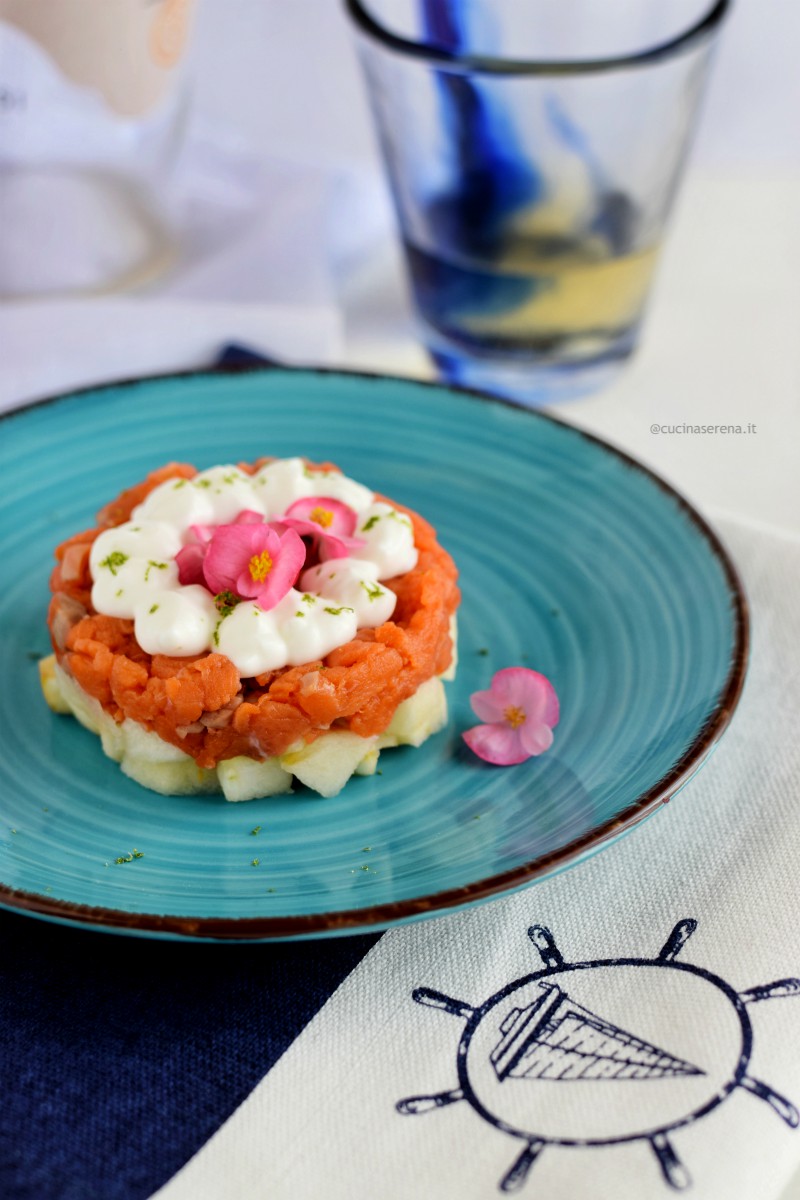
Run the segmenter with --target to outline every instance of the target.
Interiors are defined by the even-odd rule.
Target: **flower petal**
[[[352,556],[352,552],[365,544],[363,539],[331,534],[314,522],[294,517],[286,516],[270,523],[270,527],[281,533],[287,529],[292,529],[301,537],[308,537],[312,539],[312,544],[321,561]]]
[[[498,723],[503,721],[505,707],[498,699],[490,688],[489,690],[473,692],[469,700],[473,710],[482,722]]]
[[[203,565],[206,553],[206,546],[196,543],[191,543],[181,549],[175,557],[175,561],[178,567],[178,577],[181,585],[204,584]]]
[[[326,561],[330,559],[343,558],[352,556],[353,552],[366,544],[364,539],[333,535],[326,533],[319,537],[319,556],[321,561]]]
[[[258,524],[265,523],[265,518],[264,514],[253,510],[246,509],[239,512],[233,520],[232,524]]]
[[[189,527],[190,532],[198,543],[204,544],[209,543],[217,526],[206,524],[194,524]]]
[[[496,765],[511,765],[523,762],[531,755],[522,747],[518,730],[514,730],[506,724],[484,724],[476,726],[462,734],[463,739],[474,753],[483,760]]]
[[[550,748],[553,742],[553,735],[552,730],[545,722],[534,720],[526,720],[518,731],[521,744],[529,756],[540,755]]]
[[[515,707],[522,709],[528,718],[543,721],[552,726],[558,723],[559,715],[558,700],[553,686],[545,676],[528,668],[518,667],[501,669],[493,677],[491,688],[493,695],[504,708]]]
[[[299,535],[293,529],[288,529],[279,539],[279,548],[273,556],[273,566],[265,582],[258,591],[255,597],[259,607],[266,611],[274,607],[288,592],[295,582],[305,562],[306,549]]]
[[[324,496],[314,496],[298,499],[287,508],[285,515],[288,517],[302,519],[313,523],[317,532],[348,536],[353,535],[358,519],[356,511],[340,500]],[[330,516],[330,521],[325,525],[314,519],[314,510],[321,510]]]

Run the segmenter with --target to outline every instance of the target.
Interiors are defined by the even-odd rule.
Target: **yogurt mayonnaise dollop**
[[[190,479],[169,480],[154,489],[132,513],[132,519],[99,535],[91,549],[92,603],[98,613],[133,619],[136,639],[146,653],[185,656],[217,651],[229,657],[243,677],[319,659],[352,639],[358,628],[379,626],[392,616],[397,598],[379,582],[412,570],[418,559],[410,517],[376,499],[369,489],[337,472],[310,470],[300,458],[273,461],[251,477],[232,466],[216,466]],[[342,501],[358,514],[355,535],[365,543],[347,558],[331,559],[305,571],[276,607],[264,612],[255,601],[242,601],[223,616],[210,592],[200,584],[180,585],[175,556],[193,538],[189,526],[227,524],[245,508],[262,514],[267,520],[278,519],[295,500],[319,495]]]

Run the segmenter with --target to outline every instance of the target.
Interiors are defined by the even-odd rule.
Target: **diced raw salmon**
[[[310,742],[333,726],[368,737],[385,731],[397,707],[428,679],[446,669],[451,659],[450,619],[459,602],[456,566],[437,540],[433,527],[412,511],[388,500],[411,518],[419,560],[414,570],[385,584],[398,596],[393,618],[376,629],[360,630],[355,639],[330,653],[323,661],[266,673],[256,679],[241,679],[231,660],[215,652],[183,659],[145,653],[135,639],[132,621],[98,614],[91,607],[91,579],[88,566],[89,547],[101,529],[125,522],[153,488],[170,478],[192,478],[196,468],[173,462],[119,496],[98,514],[98,528],[75,535],[57,548],[48,621],[58,660],[84,691],[97,699],[118,722],[128,717],[194,757],[200,766],[210,768],[224,759],[245,755],[259,760],[284,753],[296,742]],[[239,464],[250,473],[269,460],[261,458],[255,465]],[[309,464],[311,469],[338,469],[327,464]]]

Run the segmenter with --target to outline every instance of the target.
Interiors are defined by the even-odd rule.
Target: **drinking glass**
[[[636,346],[661,244],[692,134],[714,43],[729,0],[602,0],[345,0],[353,21],[396,210],[421,337],[440,373],[449,381],[486,390],[527,403],[542,403],[596,389],[611,379]]]

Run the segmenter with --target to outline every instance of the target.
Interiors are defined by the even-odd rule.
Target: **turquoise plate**
[[[470,394],[402,380],[310,371],[269,370],[243,374],[200,374],[141,380],[57,398],[10,415],[0,423],[4,515],[0,536],[3,588],[0,597],[0,904],[53,919],[151,936],[251,940],[349,933],[440,913],[528,885],[604,846],[669,800],[697,768],[727,724],[741,689],[746,655],[746,608],[735,573],[714,534],[680,497],[636,462],[561,422]],[[127,779],[74,719],[50,714],[39,692],[36,658],[50,651],[45,621],[53,546],[94,522],[94,512],[122,489],[170,458],[205,466],[268,455],[333,459],[348,474],[424,513],[461,569],[460,662],[447,729],[421,748],[384,752],[380,775],[353,779],[335,800],[308,793],[232,805],[219,796],[162,798]],[[563,712],[551,752],[513,768],[492,768],[470,755],[459,735],[474,722],[468,696],[508,665],[529,665],[554,681]]]

